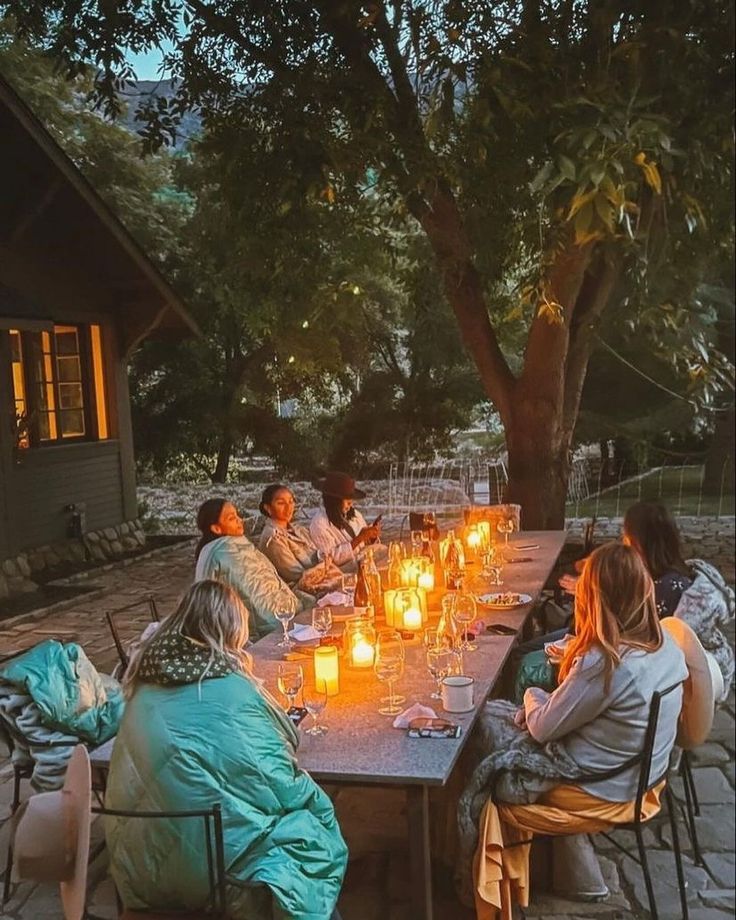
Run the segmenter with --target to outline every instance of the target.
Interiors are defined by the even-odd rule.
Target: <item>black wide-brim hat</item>
[[[344,499],[361,499],[366,497],[366,493],[360,489],[356,487],[355,480],[345,473],[334,471],[330,471],[323,477],[313,481],[313,486],[324,495]]]

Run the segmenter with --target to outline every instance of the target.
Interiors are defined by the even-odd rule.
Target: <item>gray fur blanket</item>
[[[682,594],[674,615],[687,623],[695,632],[704,648],[714,656],[723,676],[724,686],[724,694],[727,695],[734,679],[734,653],[724,631],[733,619],[735,610],[734,591],[727,585],[717,569],[702,560],[694,559],[686,561],[693,573],[693,582]]]
[[[495,700],[486,704],[476,726],[474,745],[481,758],[461,796],[458,805],[459,842],[456,881],[461,899],[468,904],[473,904],[471,867],[478,840],[480,815],[489,797],[496,801],[518,804],[531,804],[543,793],[561,784],[574,782],[581,774],[580,769],[557,741],[542,745],[536,742],[526,729],[515,724],[514,717],[519,708],[516,704],[503,700]]]

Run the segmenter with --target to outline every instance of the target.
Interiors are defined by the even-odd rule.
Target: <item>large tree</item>
[[[618,0],[521,0],[505,3],[470,0],[230,0],[114,5],[95,0],[8,0],[20,26],[69,62],[88,60],[99,66],[99,94],[114,106],[118,77],[131,74],[123,49],[140,50],[166,42],[173,47],[165,62],[179,82],[173,105],[150,105],[148,136],[153,143],[172,130],[179,113],[199,105],[208,130],[221,140],[221,153],[239,163],[247,153],[238,140],[240,126],[260,123],[296,152],[284,174],[284,190],[320,195],[338,204],[354,190],[376,183],[424,230],[447,297],[486,392],[501,414],[509,455],[509,499],[522,502],[526,527],[560,525],[564,511],[569,453],[587,367],[601,317],[608,310],[636,311],[648,303],[652,275],[671,274],[671,302],[686,309],[694,273],[680,270],[694,264],[710,227],[711,207],[732,200],[733,6],[724,0],[662,0],[659,4]],[[503,353],[498,324],[511,313],[524,332],[523,354]]]

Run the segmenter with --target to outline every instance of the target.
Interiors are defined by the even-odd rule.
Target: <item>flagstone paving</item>
[[[0,658],[54,636],[64,641],[80,641],[98,670],[110,672],[118,660],[103,612],[129,603],[146,594],[154,594],[161,614],[171,611],[193,576],[193,545],[187,542],[88,576],[87,582],[96,591],[39,616],[28,615],[0,627]],[[382,790],[363,791],[350,789],[337,792],[335,803],[340,822],[350,847],[351,859],[340,903],[343,920],[414,920],[409,903],[409,860],[405,850],[404,807],[399,793]],[[734,872],[734,693],[719,711],[710,740],[699,749],[695,758],[695,780],[702,806],[697,828],[711,875],[692,864],[683,825],[679,833],[685,844],[690,920],[731,920],[736,906]],[[602,865],[611,893],[605,902],[587,905],[536,892],[526,915],[535,920],[621,920],[648,916],[642,878],[637,867],[604,841],[598,844]],[[646,830],[658,906],[662,920],[676,920],[681,916],[669,830]],[[62,920],[57,886],[20,884],[0,915],[15,920]],[[114,895],[103,852],[90,868],[88,910],[102,918],[115,918]],[[438,865],[435,875],[435,920],[469,920],[475,915],[455,900],[449,871]],[[4,861],[9,829],[8,813],[12,794],[12,775],[7,757],[0,745],[0,860]],[[130,617],[129,625],[122,630],[125,640],[138,634],[148,621],[143,610]],[[100,839],[100,829],[96,827],[92,839]]]

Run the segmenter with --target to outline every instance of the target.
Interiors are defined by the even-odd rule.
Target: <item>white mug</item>
[[[460,675],[454,675],[443,678],[441,691],[443,710],[458,713],[471,711],[473,707],[474,681],[472,677]]]

